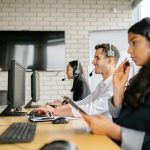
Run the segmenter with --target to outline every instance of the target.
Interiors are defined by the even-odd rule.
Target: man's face
[[[110,59],[106,57],[104,53],[103,55],[103,50],[104,49],[100,48],[96,50],[94,58],[92,63],[95,67],[95,73],[98,74],[103,74],[106,70],[108,67],[108,59]]]

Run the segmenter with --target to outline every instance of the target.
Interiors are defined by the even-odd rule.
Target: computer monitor
[[[4,115],[22,115],[26,113],[22,112],[21,113],[22,105],[26,104],[25,103],[25,75],[26,71],[24,67],[19,64],[14,60],[11,60],[11,64],[8,72],[8,91],[7,100],[8,108],[5,112],[4,110]]]
[[[25,108],[35,108],[39,106],[40,105],[32,105],[32,102],[36,102],[40,100],[40,83],[39,76],[39,72],[35,70],[35,72],[34,70],[31,76],[31,98],[32,98],[25,106]]]

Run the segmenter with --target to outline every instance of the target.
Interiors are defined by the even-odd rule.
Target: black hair
[[[82,76],[83,72],[83,68],[81,64],[78,60],[73,60],[75,61],[71,61],[67,64],[71,64],[70,65],[73,69],[73,75],[74,75],[76,70],[78,69],[79,71],[79,76]]]
[[[150,30],[150,18],[148,17],[145,18],[140,21],[136,23],[128,29],[128,33],[133,32],[131,33],[139,34],[147,38],[147,40],[149,40],[150,42],[150,34],[149,36],[150,32],[149,34]]]
[[[108,57],[107,54],[110,49],[114,52],[114,56],[113,56],[115,59],[115,63],[116,65],[120,57],[120,54],[117,48],[117,47],[114,46],[114,45],[107,43],[101,43],[103,44],[98,44],[95,46],[95,50],[96,50],[100,48],[104,49],[102,51],[105,56]],[[111,57],[112,57],[112,56],[111,55]]]
[[[150,95],[150,59],[148,63],[149,64],[143,65],[139,72],[139,73],[129,80],[129,85],[126,90],[124,94],[124,97],[123,104],[128,106],[132,108],[137,108],[141,105],[145,105],[146,101],[145,101],[147,96]],[[129,28],[128,33],[133,32],[131,33],[139,34],[145,37],[149,40],[147,37],[147,32],[150,31],[150,18],[145,18],[135,24]]]
[[[148,65],[144,66],[140,69],[139,73],[130,79],[129,84],[129,85],[126,90],[124,94],[124,105],[131,106],[133,108],[137,108],[141,105],[144,105],[146,103],[145,100],[148,95],[150,95],[150,77],[149,79],[150,75],[150,62]]]
[[[78,60],[73,60],[75,61],[71,61],[67,64],[71,64],[70,65],[73,69],[73,75],[75,75],[75,72],[78,68],[79,70],[79,74],[78,75],[74,77],[74,80],[73,85],[70,91],[73,92],[74,91],[74,87],[77,81],[78,80],[82,78],[86,79],[85,78],[83,75],[83,68],[81,64]]]

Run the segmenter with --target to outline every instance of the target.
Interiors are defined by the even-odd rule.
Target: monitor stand
[[[37,108],[41,105],[32,105],[33,99],[32,99],[23,107],[26,108]]]
[[[3,111],[0,115],[3,116],[23,116],[27,114],[27,112],[22,112],[21,109],[18,109],[14,111],[11,111],[8,107],[7,109]],[[18,110],[19,110],[19,111],[18,112]]]
[[[3,116],[24,116],[28,113],[26,112],[21,112],[13,111],[15,112],[8,111],[10,112],[5,112],[0,115]]]

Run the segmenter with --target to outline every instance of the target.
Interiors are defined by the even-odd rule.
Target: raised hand
[[[126,86],[126,82],[127,84],[129,74],[130,66],[128,65],[126,65],[126,61],[125,61],[119,65],[118,69],[114,72],[113,77],[114,94],[114,105],[117,106],[121,105],[122,103],[124,93]]]

